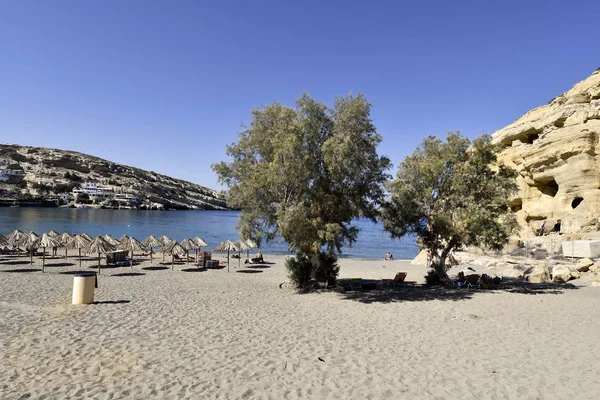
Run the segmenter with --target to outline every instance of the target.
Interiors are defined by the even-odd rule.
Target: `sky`
[[[379,152],[390,157],[395,167],[429,135],[444,137],[447,131],[459,131],[471,138],[500,129],[569,88],[600,67],[600,42],[596,25],[600,15],[600,2],[551,0],[456,1],[438,0],[406,1],[237,1],[39,0],[0,0],[0,142],[78,151],[222,190],[210,165],[227,159],[225,146],[235,142],[252,109],[278,102],[290,106],[304,92],[331,106],[336,96],[362,92],[372,105],[372,119],[383,139]]]

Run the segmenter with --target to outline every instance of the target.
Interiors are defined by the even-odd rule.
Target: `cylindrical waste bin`
[[[96,272],[83,272],[74,275],[73,290],[72,300],[72,304],[89,304],[93,302],[94,296],[95,288],[97,288],[97,277]]]

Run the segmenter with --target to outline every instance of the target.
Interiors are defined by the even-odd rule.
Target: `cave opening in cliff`
[[[539,190],[544,194],[553,197],[555,197],[558,192],[559,188],[559,186],[555,180],[554,179],[550,179],[550,180],[539,181],[535,181],[535,187]]]
[[[578,207],[584,199],[580,197],[576,197],[572,202],[571,205],[572,209],[574,209]]]
[[[510,203],[510,207],[511,211],[515,213],[521,210],[522,210],[522,199],[515,199]]]

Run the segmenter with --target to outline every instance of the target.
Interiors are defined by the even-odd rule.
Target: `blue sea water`
[[[125,234],[135,237],[141,241],[150,235],[160,236],[164,235],[180,241],[188,237],[193,238],[200,235],[209,245],[207,250],[211,250],[224,240],[237,240],[239,235],[235,228],[237,224],[239,212],[235,211],[159,211],[55,208],[21,208],[1,207],[0,212],[0,233],[4,235],[17,228],[25,232],[33,231],[39,234],[52,230],[74,234],[85,232],[93,237],[108,233],[117,238]],[[396,259],[413,259],[418,252],[415,239],[411,237],[405,237],[399,240],[392,240],[383,232],[382,225],[366,219],[358,219],[354,223],[360,230],[357,242],[351,247],[344,247],[341,257],[352,257],[370,259],[381,259],[388,252],[392,253]],[[280,239],[270,243],[263,243],[261,249],[266,254],[290,254],[286,243]]]

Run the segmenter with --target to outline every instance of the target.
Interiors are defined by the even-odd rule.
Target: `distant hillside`
[[[22,170],[24,175],[18,179],[0,183],[0,198],[29,199],[34,198],[55,199],[60,192],[70,192],[85,182],[94,182],[109,186],[116,192],[133,194],[143,200],[161,204],[168,209],[219,210],[227,209],[224,197],[214,190],[195,184],[156,173],[112,162],[96,157],[72,151],[14,145],[0,144],[0,169]]]

